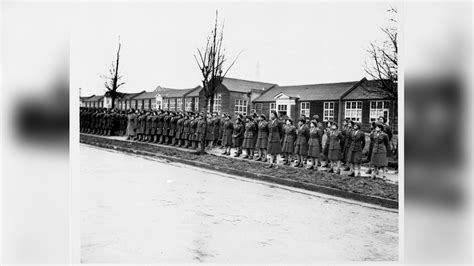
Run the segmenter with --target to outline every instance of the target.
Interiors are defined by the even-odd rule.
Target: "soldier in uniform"
[[[213,137],[212,148],[217,147],[219,144],[221,138],[220,133],[221,135],[221,119],[219,118],[219,114],[216,112],[214,112],[213,117]]]
[[[170,144],[173,146],[177,145],[176,144],[176,136],[177,126],[177,122],[180,117],[174,112],[172,112],[172,116],[170,119],[170,127],[169,134]]]
[[[188,138],[191,144],[191,148],[196,150],[197,146],[197,124],[196,114],[194,114],[190,116],[189,133],[189,138]]]
[[[208,112],[206,122],[207,123],[206,134],[206,147],[208,148],[212,148],[213,143],[214,139],[214,118]]]
[[[311,160],[312,163],[311,166],[307,166],[307,169],[311,169],[318,170],[318,160],[319,160],[322,149],[322,138],[323,132],[319,129],[317,125],[319,123],[315,120],[312,120],[310,123],[308,147],[308,156]]]
[[[127,132],[128,118],[127,112],[128,111],[124,110],[122,112],[122,136],[125,136]]]
[[[361,131],[361,124],[353,121],[353,129],[348,137],[350,138],[350,145],[348,149],[346,161],[350,166],[350,171],[349,176],[361,176],[360,171],[360,167],[362,160],[362,153],[365,146],[365,133]]]
[[[327,150],[328,158],[331,164],[331,169],[327,172],[330,173],[335,172],[336,174],[340,174],[340,171],[342,155],[341,144],[342,146],[343,137],[341,132],[338,128],[337,122],[331,122],[331,126],[327,133],[327,140],[325,150]],[[336,171],[333,170],[336,165]]]
[[[249,115],[246,118],[245,130],[244,134],[244,138],[242,146],[242,148],[246,150],[246,155],[242,158],[247,159],[253,159],[254,154],[255,142],[257,127],[255,123],[253,121],[253,117]]]
[[[222,137],[221,142],[224,147],[225,151],[221,154],[226,155],[230,155],[230,153],[233,143],[233,124],[231,120],[231,116],[228,114],[224,114],[224,122],[222,123],[223,129]]]
[[[233,147],[236,148],[236,152],[234,156],[235,157],[239,157],[242,152],[241,145],[242,147],[242,137],[245,129],[244,128],[242,120],[240,117],[237,117],[234,125],[233,126],[233,132],[232,136],[233,142]]]
[[[139,117],[140,113],[139,110],[134,110],[134,116],[132,128],[133,130],[133,140],[138,140],[139,128]]]
[[[156,133],[157,129],[157,113],[156,111],[152,111],[151,116],[150,134],[150,138],[149,142],[157,143],[157,137]]]
[[[164,111],[162,110],[161,109],[157,117],[157,127],[156,132],[158,144],[159,143],[161,144],[163,141],[163,134],[164,116]]]
[[[181,139],[180,146],[184,146],[186,148],[190,147],[189,146],[189,141],[190,123],[190,113],[186,113],[186,114],[183,121],[183,133],[181,137]]]
[[[205,117],[204,117],[203,113],[200,113],[198,118],[197,127],[197,140],[196,138],[198,148],[202,148],[202,145],[205,145],[205,140],[206,126],[207,122]]]
[[[152,112],[148,111],[147,112],[147,116],[145,126],[145,141],[147,142],[151,142],[152,140],[151,130],[152,126]]]
[[[283,143],[282,152],[285,156],[285,160],[283,164],[286,165],[290,165],[294,151],[294,147],[296,136],[296,128],[293,124],[293,120],[290,118],[288,118],[284,127],[284,136]]]
[[[294,167],[303,167],[303,161],[308,154],[309,127],[306,124],[306,120],[302,118],[298,121],[298,126],[296,130],[296,132],[297,138],[295,144],[294,152],[297,158],[297,161],[295,162]]]
[[[140,132],[141,136],[140,141],[144,141],[146,140],[145,138],[146,128],[147,116],[148,116],[146,112],[143,109],[142,114],[142,118],[140,122]]]
[[[135,133],[134,132],[134,126],[136,117],[132,108],[131,111],[130,109],[127,116],[128,120],[127,129],[126,133],[127,137],[127,140],[133,139]]]
[[[171,116],[169,111],[166,111],[163,120],[162,134],[161,138],[163,140],[159,142],[166,145],[167,145],[169,141],[169,132]]]
[[[385,126],[385,125],[379,122],[375,122],[375,126],[374,143],[371,152],[372,152],[370,165],[374,167],[372,170],[372,178],[375,178],[381,168],[382,170],[382,176],[385,180],[386,168],[388,164],[388,160],[387,153],[390,152],[389,136],[383,131]]]
[[[268,139],[268,143],[267,152],[270,156],[269,168],[272,168],[276,163],[277,165],[277,156],[282,153],[281,152],[281,141],[283,134],[283,128],[282,124],[279,120],[279,119],[278,115],[276,111],[272,111],[271,116],[271,120],[268,125],[268,132],[269,130]]]
[[[259,155],[256,161],[261,161],[266,162],[267,160],[266,151],[268,147],[268,123],[264,114],[261,114],[259,117],[257,133],[257,141],[255,147],[258,151],[258,155]]]
[[[107,136],[105,135],[110,135],[109,131],[111,127],[112,122],[111,119],[110,111],[105,111],[103,115],[102,121],[103,121],[102,125],[103,133],[102,135]]]
[[[353,129],[354,123],[352,120],[346,118],[343,122],[343,127],[341,132],[343,137],[342,145],[343,157],[340,161],[346,166],[343,171],[348,171],[350,170],[349,163],[346,161],[347,157],[348,150],[351,144],[351,139],[350,137]]]

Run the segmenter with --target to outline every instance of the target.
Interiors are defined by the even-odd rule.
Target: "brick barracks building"
[[[246,115],[255,112],[269,116],[272,111],[276,111],[281,115],[285,115],[295,120],[303,115],[310,116],[317,115],[325,121],[332,120],[342,123],[343,119],[348,118],[362,123],[364,130],[368,130],[371,122],[375,121],[380,116],[384,116],[395,131],[398,125],[397,98],[388,92],[381,89],[377,81],[363,79],[356,81],[302,85],[280,86],[276,84],[231,78],[225,78],[214,96],[213,111],[232,114],[239,113]],[[178,111],[204,111],[204,93],[201,86],[188,89],[177,89],[165,88],[158,86],[154,91],[148,92],[144,91],[137,93],[123,93],[123,97],[116,100],[116,108],[123,110],[131,108],[140,110],[155,109]],[[103,107],[110,108],[110,101],[107,96],[94,96],[80,98],[84,107]]]

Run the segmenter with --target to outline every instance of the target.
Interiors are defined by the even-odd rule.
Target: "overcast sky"
[[[82,96],[105,93],[104,82],[99,75],[106,74],[115,55],[119,34],[122,45],[120,68],[126,83],[120,90],[124,92],[152,91],[158,86],[177,88],[189,88],[200,85],[200,72],[193,57],[198,47],[203,47],[213,24],[216,8],[219,12],[220,22],[224,22],[224,44],[230,61],[240,52],[244,51],[227,76],[231,77],[275,83],[281,85],[304,84],[358,80],[367,75],[363,71],[364,61],[368,59],[366,50],[371,41],[384,39],[379,27],[388,23],[387,9],[395,4],[391,2],[354,3],[317,3],[155,3],[89,4],[75,10],[75,22],[72,28],[70,58],[72,79],[76,88],[82,87]]]

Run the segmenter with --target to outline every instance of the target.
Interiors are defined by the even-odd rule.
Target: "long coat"
[[[172,137],[174,137],[176,133],[177,124],[177,120],[180,118],[176,116],[173,116],[170,118],[169,129],[168,135]]]
[[[254,149],[256,140],[256,132],[257,128],[255,123],[251,121],[247,123],[246,123],[245,127],[244,138],[242,146],[242,148],[249,149]]]
[[[309,137],[308,146],[309,144],[308,152],[308,156],[315,158],[319,158],[321,154],[322,148],[322,133],[320,129],[316,127],[312,128],[310,128],[309,133]]]
[[[387,135],[389,140],[389,144],[391,140],[392,140],[393,134],[391,127],[388,125],[384,124],[384,128],[383,130]],[[390,158],[392,154],[391,153],[390,147],[389,149],[388,147],[387,152],[387,157]],[[387,146],[389,147],[391,146]]]
[[[279,120],[275,119],[270,122],[269,121],[268,130],[269,130],[268,141],[267,153],[272,155],[276,154],[280,154],[282,150],[281,147],[281,137],[283,134],[283,129],[282,124]]]
[[[167,136],[168,136],[169,132],[170,123],[171,117],[170,115],[165,115],[163,120],[162,129],[162,135]]]
[[[354,130],[350,127],[346,127],[348,128],[343,129],[341,133],[342,133],[343,139],[342,137],[341,148],[343,152],[343,158],[347,160],[347,156],[349,148],[351,144],[352,138],[351,140],[351,135],[353,131]]]
[[[215,117],[213,120],[213,140],[217,140],[221,138],[220,133],[221,135],[220,127],[221,121],[219,117]]]
[[[190,120],[189,129],[189,133],[188,140],[192,141],[196,141],[197,139],[196,135],[197,127],[197,122],[194,118],[194,120]]]
[[[282,150],[283,153],[288,153],[292,154],[294,151],[294,147],[296,136],[296,128],[295,126],[290,124],[291,125],[285,125],[284,129],[285,133],[284,138]]]
[[[352,130],[348,138],[350,138],[350,145],[347,149],[347,155],[346,160],[348,163],[359,164],[362,162],[362,153],[365,146],[365,135],[362,131],[358,130]]]
[[[184,130],[184,118],[178,118],[177,122],[175,123],[177,124],[176,129],[175,138],[178,139],[182,139],[182,137]]]
[[[181,136],[181,139],[186,140],[188,140],[189,139],[190,125],[191,120],[188,118],[184,118],[183,123],[183,132]]]
[[[327,133],[326,132],[327,136],[326,148],[328,156],[328,159],[332,161],[337,161],[342,159],[342,153],[341,146],[343,139],[343,138],[341,131],[337,130],[333,130],[332,129],[327,132]]]
[[[232,135],[233,133],[233,124],[230,120],[226,120],[223,124],[223,128],[222,145],[228,147],[233,145]]]
[[[368,152],[368,156],[367,160],[370,162],[371,160],[373,147],[374,145],[374,139],[376,131],[374,130],[373,129],[369,135],[369,140],[370,140]]]
[[[245,128],[244,127],[241,123],[235,123],[233,126],[233,133],[232,137],[233,141],[233,146],[237,148],[240,148],[242,145],[243,139],[242,137],[244,133]]]
[[[389,150],[389,138],[387,134],[383,132],[379,132],[374,134],[374,144],[371,152],[372,152],[371,160],[370,164],[377,167],[381,167],[389,165],[388,164],[387,150]]]
[[[153,119],[152,115],[148,115],[146,121],[146,127],[145,134],[149,135],[151,134],[152,122],[152,117]]]
[[[206,140],[209,141],[213,141],[214,139],[214,119],[212,118],[206,120],[208,125],[206,131]]]
[[[258,127],[257,140],[255,148],[258,149],[267,149],[268,145],[268,122],[264,120],[263,120],[258,123]]]
[[[309,129],[309,128],[306,124],[302,124],[296,131],[297,139],[296,138],[294,153],[299,155],[306,156],[307,156],[308,152]]]
[[[204,135],[206,131],[206,120],[202,119],[200,120],[198,120],[197,125],[197,141],[200,141],[204,140]]]
[[[128,123],[126,135],[130,136],[134,136],[135,135],[135,131],[136,115],[134,114],[129,114],[128,117]]]
[[[150,134],[152,135],[156,135],[157,131],[158,121],[158,117],[157,115],[153,115],[152,118],[151,129]]]
[[[158,135],[162,135],[163,131],[164,117],[164,115],[163,114],[159,114],[157,118],[157,125],[156,134]]]

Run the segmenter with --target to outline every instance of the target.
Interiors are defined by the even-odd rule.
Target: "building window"
[[[362,118],[362,102],[360,101],[349,101],[347,102],[346,103],[345,114],[345,118],[358,122],[361,122]]]
[[[388,123],[389,119],[389,101],[371,101],[370,104],[370,122],[374,122],[377,121],[380,116],[382,116],[386,118]]]
[[[271,117],[271,113],[274,111],[276,111],[276,103],[270,103],[270,110],[269,117]]]
[[[169,99],[169,110],[173,110],[172,111],[176,110],[176,100],[174,98],[170,98],[172,99]]]
[[[310,103],[308,102],[301,102],[300,113],[301,116],[305,115],[305,116],[309,117],[310,115]]]
[[[192,111],[192,98],[185,98],[185,111]]]
[[[146,109],[146,110],[150,108],[150,103],[148,99],[145,99],[144,102],[144,109]]]
[[[255,111],[257,114],[262,114],[262,103],[257,103],[254,105]]]
[[[243,115],[247,115],[247,102],[246,100],[236,99],[235,102],[235,112]]]
[[[324,102],[323,115],[323,121],[329,121],[334,120],[334,102]]]
[[[168,110],[169,108],[169,99],[163,99],[163,110]]]
[[[195,112],[198,112],[199,110],[199,97],[195,97],[194,100],[194,108]]]
[[[182,98],[177,98],[176,101],[176,111],[182,111],[183,109]]]
[[[137,109],[141,109],[140,110],[144,108],[142,108],[143,104],[143,102],[144,101],[141,100],[137,101]]]
[[[219,112],[220,114],[221,108],[222,97],[221,93],[217,93],[219,94],[214,94],[213,111],[214,112]]]
[[[287,105],[285,104],[280,104],[276,107],[278,107],[278,112],[279,116],[283,116],[287,115]]]

